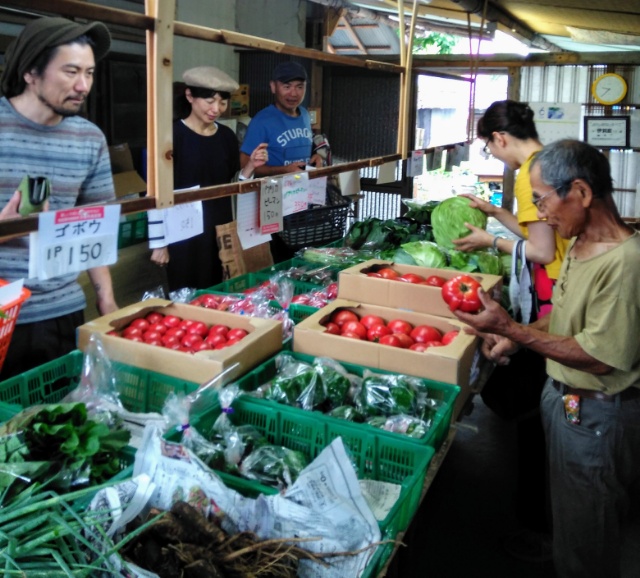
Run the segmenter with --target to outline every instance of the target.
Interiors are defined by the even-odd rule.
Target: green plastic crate
[[[228,416],[235,425],[252,425],[273,444],[300,451],[312,460],[337,437],[341,437],[356,467],[359,479],[371,479],[402,485],[400,496],[387,516],[379,525],[383,536],[395,537],[397,533],[405,530],[419,505],[427,469],[435,451],[431,446],[408,443],[404,440],[380,435],[375,428],[361,428],[340,420],[321,420],[315,412],[291,411],[287,407],[276,404],[260,404],[248,397],[240,397],[233,402],[233,412]],[[275,494],[278,490],[260,483],[223,472],[216,471],[226,485],[247,496],[254,497],[260,494]],[[206,437],[222,410],[217,404],[204,413],[192,416],[190,425]],[[171,431],[166,437],[171,441],[180,442],[182,434]]]
[[[306,305],[291,303],[289,306],[289,315],[295,324],[299,323],[311,315],[318,311],[318,308],[313,307]]]
[[[148,239],[148,218],[146,212],[126,216],[119,226],[118,243],[118,249],[122,249],[144,241]]]
[[[5,409],[15,406],[19,409],[25,408],[38,404],[46,404],[58,402],[78,385],[81,377],[84,355],[82,351],[76,350],[64,356],[0,383],[0,401]],[[190,393],[196,390],[199,384],[187,381],[117,362],[112,362],[121,401],[126,409],[135,412],[160,412],[168,393],[175,392]]]
[[[447,437],[450,427],[455,401],[460,391],[460,386],[433,381],[423,378],[418,378],[427,383],[430,397],[442,401],[443,405],[435,414],[431,427],[423,438],[414,438],[398,433],[390,432],[365,424],[357,424],[350,422],[354,426],[377,432],[382,435],[404,440],[414,444],[429,445],[437,451]],[[276,374],[276,355],[267,360],[240,378],[236,382],[243,391],[253,391],[273,378]],[[312,413],[331,423],[343,423],[343,420],[329,416],[317,411],[309,412],[296,407],[279,404],[274,401],[255,398],[251,398],[252,402],[273,406],[284,407],[295,414],[299,412],[306,413]],[[366,369],[381,374],[393,374],[394,372],[387,371],[376,368],[369,368],[344,362],[339,362],[349,372],[361,376]],[[315,356],[292,352],[292,358],[309,363],[313,362]]]

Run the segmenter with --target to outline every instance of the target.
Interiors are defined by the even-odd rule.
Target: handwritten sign
[[[119,205],[86,206],[52,212],[39,213],[38,233],[31,233],[29,276],[44,280],[101,266],[114,264],[117,260],[117,246],[120,209]]]
[[[423,174],[424,160],[424,150],[416,150],[412,152],[410,157],[407,161],[407,177],[414,177],[419,176]]]
[[[168,244],[180,241],[202,234],[204,229],[203,224],[203,210],[201,201],[195,201],[197,202],[180,204],[166,209],[161,209],[164,217],[164,224],[165,240]]]
[[[308,179],[307,200],[309,204],[322,205],[326,205],[327,183],[327,177],[321,177],[313,179]]]
[[[283,204],[282,185],[282,179],[262,179],[261,184],[259,206],[260,214],[259,221],[261,234],[269,234],[278,232],[283,229],[283,219],[282,208]]]
[[[256,246],[271,240],[271,235],[265,235],[261,234],[259,224],[259,199],[257,191],[238,195],[237,198],[237,233],[243,249],[249,249]]]
[[[285,216],[308,209],[307,189],[308,191],[308,174],[303,172],[287,175],[282,178],[283,216]]]

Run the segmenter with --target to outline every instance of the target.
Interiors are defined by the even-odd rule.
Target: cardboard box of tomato
[[[342,361],[430,379],[460,386],[462,391],[458,403],[464,405],[472,380],[471,376],[478,361],[478,338],[463,332],[464,324],[458,320],[433,315],[378,306],[359,302],[339,299],[313,314],[294,327],[293,351],[316,356],[326,356]],[[384,321],[402,320],[416,326],[428,325],[435,328],[442,334],[459,329],[459,334],[446,346],[430,347],[422,352],[327,332],[327,323],[340,311],[353,311],[360,319],[369,315],[380,316]],[[455,413],[461,409],[456,406]]]
[[[447,280],[459,275],[460,271],[397,264],[381,260],[373,259],[343,270],[339,273],[338,298],[387,307],[402,309],[450,318],[454,316],[442,298],[440,286],[426,284],[427,280],[436,282],[428,278],[435,277]],[[486,292],[492,295],[494,299],[500,300],[503,279],[501,276],[475,273],[465,273],[478,281]]]
[[[77,329],[77,347],[84,350],[92,333],[100,333],[106,352],[112,360],[198,383],[204,383],[237,363],[237,367],[228,378],[237,378],[282,349],[282,323],[276,320],[251,317],[158,299],[150,299],[129,306],[84,324]],[[246,330],[248,334],[234,345],[216,350],[208,350],[189,353],[147,343],[134,341],[121,336],[107,334],[113,331],[121,331],[136,319],[145,318],[152,312],[158,312],[166,316],[170,315],[183,319],[205,322],[208,327],[219,324]]]

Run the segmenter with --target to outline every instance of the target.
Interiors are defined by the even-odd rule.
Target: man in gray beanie
[[[105,203],[114,199],[114,188],[106,139],[98,127],[79,116],[93,83],[96,62],[109,51],[110,33],[103,23],[80,24],[60,17],[48,17],[31,21],[5,51],[5,66],[0,82],[3,95],[0,102],[0,220],[20,217],[24,210],[20,211],[22,198],[19,188],[24,176],[37,177],[49,186],[48,208],[55,211],[85,204]],[[32,294],[22,307],[0,377],[0,381],[60,356],[75,348],[75,330],[83,321],[86,298],[75,274],[66,274],[44,281],[29,277],[29,237],[25,236],[0,243],[0,278],[10,281],[22,279]],[[108,267],[97,267],[87,271],[96,293],[98,311],[103,315],[117,309]]]

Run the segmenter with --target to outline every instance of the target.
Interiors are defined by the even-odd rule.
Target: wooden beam
[[[146,12],[156,20],[155,31],[147,31],[147,92],[148,96],[147,117],[147,152],[148,156],[147,171],[147,196],[156,196],[156,208],[166,208],[174,205],[174,196],[172,116],[173,51],[175,0],[145,0]]]
[[[346,12],[345,8],[337,9],[328,8],[326,11],[326,14],[324,22],[324,33],[326,37],[332,36],[339,22]]]
[[[354,42],[362,54],[368,54],[366,47],[362,43],[359,38],[357,34],[346,19],[341,18],[341,26],[346,29],[347,33],[351,38]]]

